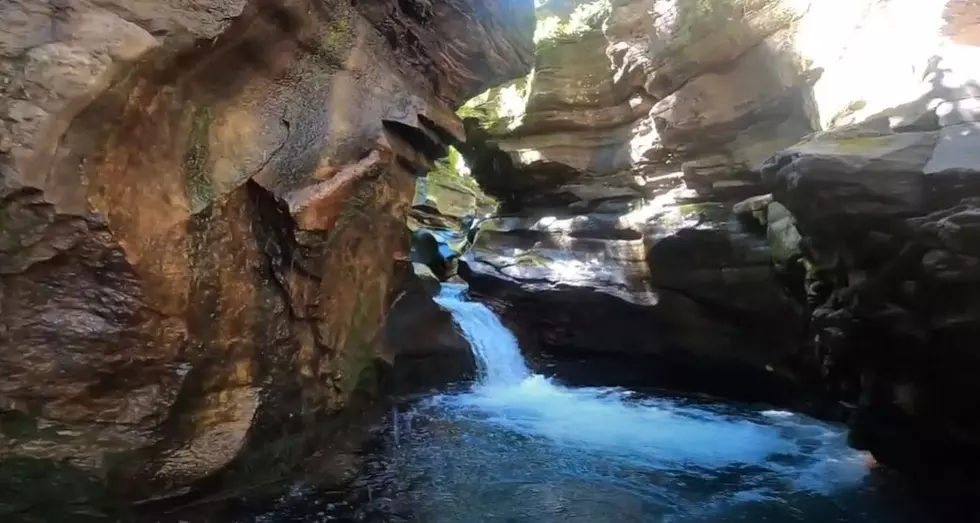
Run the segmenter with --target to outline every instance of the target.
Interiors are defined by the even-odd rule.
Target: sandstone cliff
[[[179,1],[108,0],[49,2],[14,0],[0,4],[0,416],[0,459],[28,459],[39,468],[62,461],[137,497],[171,494],[240,460],[244,451],[344,406],[379,354],[379,332],[396,289],[395,266],[408,261],[406,219],[416,177],[446,153],[444,142],[464,136],[454,110],[460,103],[495,84],[526,73],[531,63],[532,7],[530,1],[486,2],[480,0],[371,2],[285,0]]]
[[[975,213],[980,163],[977,127],[977,3],[961,0],[821,1],[795,0],[614,0],[590,2],[548,2],[540,9],[534,70],[527,78],[488,92],[467,105],[472,129],[464,149],[481,185],[504,203],[502,216],[485,224],[466,260],[466,277],[519,326],[528,325],[529,339],[557,353],[575,350],[653,356],[658,364],[694,365],[700,372],[734,365],[729,392],[757,385],[755,369],[824,388],[848,410],[856,441],[890,464],[923,467],[938,463],[980,464],[980,433],[972,417],[978,396],[968,382],[975,369],[976,251],[970,236]],[[914,460],[921,447],[935,452]]]
[[[533,291],[535,299],[510,301],[526,304],[515,317],[535,318],[539,344],[560,349],[645,355],[705,371],[724,367],[803,380],[809,372],[796,366],[800,343],[799,311],[773,269],[769,244],[729,210],[735,201],[762,191],[756,170],[768,156],[818,128],[811,88],[814,78],[793,46],[793,34],[801,15],[781,1],[712,2],[598,1],[559,6],[549,2],[539,14],[535,67],[526,80],[497,89],[466,106],[483,124],[471,132],[467,152],[475,174],[487,191],[500,199],[508,219],[485,225],[467,262],[474,287],[490,293]],[[588,313],[570,311],[581,299],[590,304]],[[556,309],[534,306],[551,295]]]

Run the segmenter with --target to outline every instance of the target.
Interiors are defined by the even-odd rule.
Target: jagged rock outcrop
[[[976,337],[980,334],[980,238],[976,237],[980,198],[980,61],[980,38],[956,31],[953,19],[946,31],[951,37],[930,62],[920,98],[854,124],[813,136],[775,155],[761,172],[778,200],[791,213],[800,262],[806,267],[806,278],[796,280],[801,291],[805,290],[811,347],[833,396],[853,406],[852,439],[858,445],[871,450],[882,462],[927,474],[960,474],[970,485],[980,467],[980,428],[975,417],[980,401],[973,379],[978,370]],[[946,11],[957,16],[980,14],[980,5],[969,11]]]
[[[453,109],[469,97],[529,70],[534,22],[531,1],[499,3],[478,0],[373,2],[262,0],[184,2],[12,0],[0,5],[0,416],[0,458],[73,467],[137,498],[177,494],[198,480],[241,462],[245,451],[344,406],[360,383],[369,379],[388,305],[396,293],[395,263],[409,258],[405,222],[412,196],[414,175],[425,173],[446,152],[445,144],[464,136]]]

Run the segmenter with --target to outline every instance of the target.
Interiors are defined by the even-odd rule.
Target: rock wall
[[[791,47],[792,28],[800,16],[779,2],[673,2],[635,1],[584,2],[541,10],[534,71],[526,80],[498,89],[466,106],[483,124],[469,133],[468,161],[486,191],[501,200],[504,217],[482,228],[466,266],[475,289],[522,305],[514,317],[536,322],[537,344],[561,353],[572,351],[643,354],[657,360],[652,366],[675,363],[703,370],[730,369],[731,390],[744,389],[757,372],[775,382],[809,383],[814,376],[799,364],[802,335],[801,313],[782,285],[765,238],[730,211],[735,201],[763,191],[754,170],[772,153],[818,128],[810,90],[812,79]],[[514,110],[513,90],[523,94],[521,109]],[[578,302],[589,312],[568,312]]]
[[[946,41],[975,38],[973,3],[967,0],[830,0],[597,0],[573,2],[547,2],[540,8],[534,72],[511,86],[517,97],[499,88],[468,105],[482,121],[487,140],[506,154],[496,156],[496,163],[475,171],[490,193],[519,207],[631,196],[648,198],[659,194],[665,177],[682,175],[688,187],[712,199],[735,187],[758,185],[756,173],[771,155],[815,131],[857,122],[922,96],[922,76],[943,68],[936,59],[968,61],[964,52],[951,49]]]
[[[856,122],[813,136],[773,156],[761,171],[777,202],[790,212],[791,242],[807,275],[796,283],[806,294],[810,346],[832,396],[851,407],[852,442],[873,452],[882,462],[910,470],[935,481],[953,474],[957,482],[942,485],[973,485],[980,466],[980,428],[975,417],[980,401],[971,377],[977,373],[977,337],[980,332],[980,272],[980,256],[975,237],[980,191],[980,42],[977,32],[980,7],[976,2],[949,2],[943,6],[895,2],[893,10],[917,8],[922,24],[935,30],[915,40],[927,48],[906,90],[917,94],[904,103],[869,116],[847,116]],[[923,14],[921,8],[930,6],[933,19]]]
[[[396,264],[408,262],[406,224],[415,175],[425,173],[463,131],[452,110],[468,97],[529,70],[534,19],[529,1],[310,2],[306,0],[257,0],[188,2],[123,0],[46,2],[15,0],[0,5],[0,413],[4,417],[0,459],[29,459],[41,466],[63,460],[137,498],[172,494],[236,462],[245,450],[342,408],[371,373],[389,303],[397,294]]]
[[[482,186],[504,203],[503,216],[483,228],[467,261],[467,276],[519,324],[531,322],[540,344],[558,349],[655,354],[672,360],[687,357],[711,368],[732,360],[824,386],[850,412],[854,441],[886,463],[921,471],[956,463],[965,477],[975,476],[980,460],[976,397],[967,377],[975,374],[976,251],[970,238],[980,187],[974,179],[980,166],[977,124],[978,33],[980,6],[972,0],[690,0],[613,0],[609,2],[546,2],[539,16],[558,28],[537,43],[535,71],[526,79],[468,104],[483,125],[471,132],[466,153]],[[587,302],[588,314],[574,307]]]
[[[810,87],[815,79],[804,58],[792,47],[802,14],[782,0],[721,0],[709,1],[600,0],[580,3],[577,11],[597,13],[578,22],[573,11],[566,22],[573,27],[538,40],[535,69],[528,81],[525,110],[505,125],[489,125],[490,140],[507,154],[515,168],[484,176],[496,191],[514,193],[519,205],[548,195],[561,202],[617,197],[651,197],[657,194],[664,176],[682,173],[690,187],[708,195],[753,180],[748,174],[773,153],[819,127]]]

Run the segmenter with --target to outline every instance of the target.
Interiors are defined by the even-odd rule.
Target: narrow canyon
[[[980,337],[980,0],[0,0],[0,520],[11,521],[177,523],[338,521],[451,523],[536,522],[944,522],[980,520],[973,494],[980,488]]]

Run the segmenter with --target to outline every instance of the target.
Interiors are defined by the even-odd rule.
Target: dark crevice
[[[424,131],[412,126],[393,120],[381,120],[385,131],[394,135],[422,154],[429,160],[434,162],[448,155],[448,149],[444,144],[436,142]]]
[[[289,298],[288,283],[284,279],[290,271],[297,271],[305,276],[317,279],[321,277],[305,263],[300,247],[296,239],[296,226],[285,204],[278,200],[262,186],[253,180],[248,180],[245,185],[252,208],[253,228],[260,233],[259,239],[262,252],[268,262],[273,280]]]
[[[438,136],[442,143],[450,145],[456,145],[459,141],[452,133],[424,115],[419,114],[418,119],[421,126]]]
[[[418,177],[425,176],[428,170],[426,167],[417,165],[411,161],[403,157],[400,156],[395,159],[399,166],[413,176]]]
[[[413,19],[423,23],[432,19],[433,15],[431,8],[416,0],[398,0],[398,4],[401,11],[406,15]]]
[[[572,231],[568,233],[569,237],[577,239],[591,239],[614,240],[643,240],[643,235],[640,231],[633,229],[628,229],[598,230],[585,228]]]

